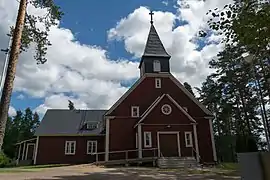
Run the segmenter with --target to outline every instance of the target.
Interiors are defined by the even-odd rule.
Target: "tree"
[[[68,100],[69,104],[68,106],[70,110],[75,110],[74,103],[70,100]]]
[[[60,10],[60,8],[54,4],[53,0],[28,0],[21,0],[18,12],[16,24],[15,28],[11,27],[12,44],[11,47],[8,66],[3,90],[0,103],[0,150],[2,150],[2,146],[4,137],[6,124],[8,115],[8,111],[16,72],[16,66],[18,61],[19,53],[28,49],[30,45],[34,43],[36,46],[36,54],[34,57],[37,61],[38,64],[42,64],[46,62],[46,51],[48,46],[51,45],[48,39],[48,31],[50,30],[50,26],[56,24],[58,20],[60,20],[63,14]],[[48,10],[48,14],[43,17],[39,17],[32,15],[27,14],[26,11],[27,4],[29,3],[37,8],[45,8]],[[39,22],[44,24],[46,30],[41,30],[35,25]]]
[[[186,82],[184,82],[184,86],[195,98],[195,95],[192,89],[191,85]]]
[[[35,131],[39,124],[40,123],[38,114],[36,112],[33,114],[30,108],[26,108],[28,109],[25,109],[24,113],[21,111],[17,111],[17,115],[13,118],[9,117],[7,122],[3,146],[4,153],[10,158],[14,158],[16,153],[16,148],[15,144],[21,141],[33,138],[34,136]]]
[[[213,127],[215,138],[218,157],[222,161],[236,161],[236,153],[241,152],[252,152],[257,151],[259,145],[263,149],[263,141],[260,137],[263,132],[262,125],[262,117],[264,117],[264,113],[261,107],[260,94],[256,92],[258,88],[256,85],[257,79],[250,73],[246,73],[252,71],[252,69],[247,62],[245,62],[241,55],[244,50],[237,45],[233,46],[228,44],[223,51],[218,54],[218,58],[209,62],[210,68],[215,69],[215,72],[208,76],[205,82],[203,83],[201,88],[196,88],[199,93],[199,100],[214,114],[215,118],[213,122]]]
[[[236,43],[247,51],[251,54],[269,56],[269,52],[268,48],[270,40],[269,34],[270,32],[269,26],[270,20],[270,5],[269,1],[245,0],[234,0],[234,2],[230,4],[225,5],[223,9],[216,8],[208,11],[207,15],[212,16],[208,23],[210,29],[217,33],[224,35],[223,42],[230,43]],[[205,36],[208,34],[202,30],[199,34],[201,36]]]

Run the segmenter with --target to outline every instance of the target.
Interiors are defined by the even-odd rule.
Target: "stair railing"
[[[198,154],[199,159],[201,162],[203,162],[201,156],[198,154],[198,152],[192,147],[192,150],[194,150],[192,152],[194,151],[196,154]],[[193,155],[193,153],[192,154]],[[197,156],[196,157],[197,157]],[[196,158],[197,159],[197,158]],[[198,160],[197,161],[198,161]]]

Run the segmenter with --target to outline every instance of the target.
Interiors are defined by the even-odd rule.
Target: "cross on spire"
[[[153,24],[153,15],[154,15],[153,11],[150,11],[149,15],[151,16],[151,20],[150,23]]]

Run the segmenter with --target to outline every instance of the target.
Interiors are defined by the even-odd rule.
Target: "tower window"
[[[154,60],[153,64],[153,68],[154,72],[160,72],[161,70],[161,65],[159,60]]]
[[[161,79],[159,78],[155,78],[155,88],[161,88]]]

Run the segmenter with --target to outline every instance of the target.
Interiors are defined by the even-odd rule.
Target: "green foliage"
[[[46,62],[47,61],[46,56],[45,58],[47,49],[51,44],[49,40],[48,39],[48,32],[50,31],[50,27],[54,25],[57,25],[58,21],[62,18],[63,14],[58,6],[56,5],[55,4],[53,0],[28,0],[29,4],[27,5],[32,5],[37,8],[46,8],[48,13],[42,16],[31,15],[27,13],[26,14],[26,18],[23,31],[21,42],[21,52],[23,51],[27,51],[31,44],[34,44],[36,47],[36,53],[34,57],[37,61],[38,64],[42,64]],[[43,24],[45,28],[43,29],[37,27],[37,24]],[[14,27],[11,27],[11,35],[12,35],[14,31]]]
[[[236,153],[243,152],[251,152],[258,151],[258,145],[260,149],[264,148],[261,137],[263,132],[262,125],[264,114],[262,107],[266,105],[265,102],[267,99],[268,93],[268,89],[264,82],[262,68],[258,67],[257,75],[254,74],[252,66],[245,61],[242,56],[244,49],[237,45],[227,45],[223,51],[218,54],[218,58],[209,62],[210,68],[217,70],[215,72],[208,76],[201,89],[197,89],[200,95],[199,99],[208,109],[212,111],[216,118],[213,123],[213,128],[215,133],[216,147],[219,160],[225,162],[236,161]],[[263,96],[258,92],[262,91],[262,95]],[[257,85],[261,83],[261,87]]]
[[[8,157],[2,152],[0,152],[0,168],[6,167],[10,164],[10,160],[11,161],[9,157]]]
[[[191,85],[186,82],[183,83],[185,84],[183,84],[186,89],[195,97],[195,95],[192,89]]]
[[[217,8],[208,11],[207,15],[211,16],[211,18],[208,22],[209,28],[217,33],[225,35],[223,42],[231,44],[232,43],[236,43],[247,51],[252,54],[259,54],[265,56],[269,56],[270,54],[268,50],[270,39],[270,30],[269,26],[270,22],[270,5],[269,1],[247,0],[234,0],[234,2],[230,4],[225,5],[222,9]],[[199,36],[204,37],[208,34],[204,31],[200,31]]]
[[[74,110],[75,108],[74,103],[70,100],[68,100],[69,104],[68,103],[68,107],[70,110]]]
[[[21,111],[17,111],[17,112],[16,116],[12,117],[13,118],[9,117],[7,122],[4,140],[3,146],[3,150],[6,155],[11,158],[14,158],[16,154],[16,149],[15,144],[18,142],[29,139],[33,138],[36,129],[39,125],[39,123],[40,123],[38,114],[36,113],[33,114],[30,108],[26,108],[28,109],[25,109],[24,113]]]

